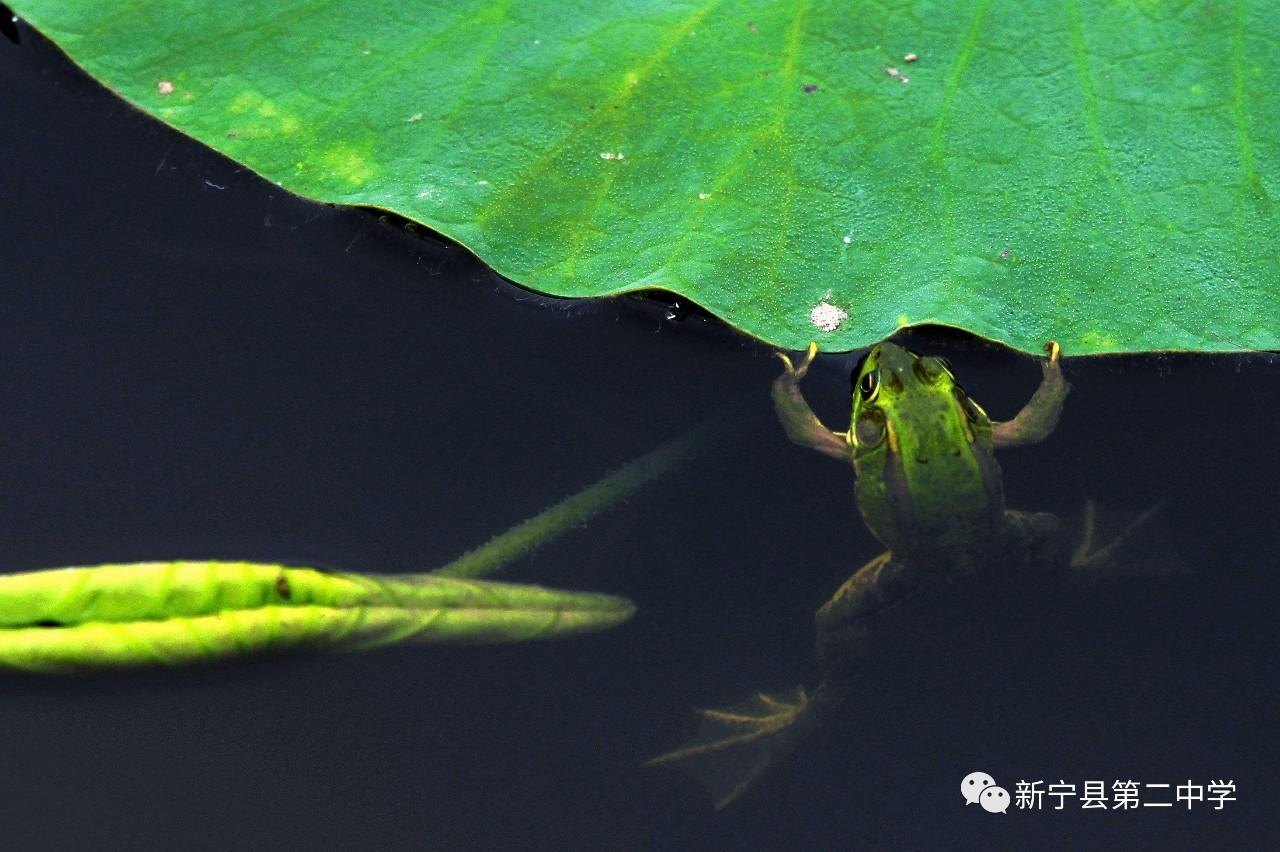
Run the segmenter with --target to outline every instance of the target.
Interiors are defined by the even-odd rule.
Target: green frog
[[[968,576],[1041,567],[1095,568],[1105,561],[1120,541],[1093,551],[1091,507],[1086,506],[1085,533],[1074,552],[1065,544],[1055,515],[1006,510],[996,449],[1040,442],[1054,430],[1070,387],[1061,372],[1059,344],[1046,344],[1040,385],[1024,408],[1009,422],[994,422],[960,387],[946,359],[917,355],[889,341],[875,346],[852,372],[852,417],[848,432],[834,432],[822,424],[798,388],[818,352],[814,343],[797,363],[780,353],[786,369],[773,384],[772,395],[778,417],[791,441],[853,465],[856,501],[865,524],[888,550],[861,567],[816,614],[819,685],[811,694],[801,688],[786,699],[761,693],[733,708],[700,711],[703,728],[686,746],[648,761],[648,765],[678,764],[699,778],[716,797],[718,809],[728,805],[817,726],[855,689],[856,661],[869,653],[868,638],[877,636],[904,602],[928,597]]]

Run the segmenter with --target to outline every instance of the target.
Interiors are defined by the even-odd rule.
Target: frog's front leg
[[[997,448],[1036,443],[1050,435],[1058,422],[1064,401],[1070,389],[1061,371],[1059,344],[1051,341],[1043,347],[1050,354],[1042,363],[1043,376],[1042,381],[1033,396],[1013,420],[992,424],[993,445]]]
[[[807,373],[818,351],[817,344],[811,342],[804,357],[795,365],[787,354],[777,353],[785,366],[785,370],[772,384],[772,396],[778,418],[791,442],[852,463],[848,442],[848,433],[837,433],[827,428],[814,413],[799,390],[798,383]]]

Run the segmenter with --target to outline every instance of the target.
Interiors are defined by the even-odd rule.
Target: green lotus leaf
[[[1262,0],[960,0],[956,2],[832,0],[583,3],[560,0],[413,2],[398,0],[17,0],[12,6],[98,78],[134,104],[293,191],[320,200],[389,209],[458,239],[504,275],[531,289],[562,296],[592,296],[659,287],[693,299],[741,329],[783,347],[843,350],[867,344],[908,323],[957,325],[1031,352],[1055,338],[1067,353],[1280,348],[1280,238],[1275,201],[1280,182],[1280,5]]]

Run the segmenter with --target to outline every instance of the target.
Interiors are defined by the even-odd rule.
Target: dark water
[[[1280,369],[1266,357],[1092,359],[1067,364],[1074,390],[1058,432],[1043,446],[1004,453],[1009,504],[1072,516],[1088,495],[1117,516],[1168,500],[1154,548],[1192,573],[1063,596],[1061,604],[1005,636],[941,638],[929,654],[891,648],[868,670],[865,695],[735,807],[718,815],[690,779],[639,764],[691,734],[694,707],[730,703],[756,688],[784,689],[813,676],[811,612],[878,547],[854,515],[849,472],[787,443],[771,417],[766,388],[778,368],[768,351],[696,319],[676,324],[637,304],[554,304],[509,287],[465,254],[358,211],[332,209],[295,199],[113,100],[23,26],[20,46],[0,39],[0,227],[1,571],[179,557],[288,561],[375,573],[437,566],[748,394],[754,399],[717,451],[509,570],[507,578],[626,594],[641,608],[630,625],[595,637],[506,648],[400,647],[356,655],[277,658],[200,670],[66,680],[0,679],[0,838],[6,848],[822,849],[1043,844],[1260,846],[1277,838],[1277,578],[1280,517],[1276,441]],[[935,334],[912,343],[948,352],[969,390],[997,419],[1010,417],[1035,387],[1038,371],[1029,360]],[[1130,811],[1079,808],[1085,780],[1183,784],[1234,780],[1235,802]],[[960,779],[981,769],[1012,791],[1018,779],[1077,785],[1065,808],[992,815],[961,804]],[[804,387],[822,413],[838,424],[848,390],[849,356],[824,360]]]

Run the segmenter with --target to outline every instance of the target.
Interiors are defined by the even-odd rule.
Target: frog
[[[1052,340],[1044,346],[1039,387],[1012,420],[996,423],[961,387],[947,359],[922,355],[887,340],[871,348],[852,371],[850,429],[839,433],[825,426],[806,401],[799,386],[819,352],[813,343],[799,360],[778,352],[785,369],[772,384],[773,407],[786,435],[794,443],[853,466],[856,505],[867,528],[887,549],[855,572],[815,614],[818,686],[811,692],[799,686],[790,697],[759,693],[732,708],[699,710],[703,726],[690,743],[645,762],[650,766],[678,765],[698,777],[715,797],[717,810],[729,806],[839,708],[856,687],[857,663],[886,617],[914,599],[935,597],[962,579],[986,573],[1044,571],[1092,572],[1105,564],[1127,536],[1155,510],[1148,511],[1106,547],[1094,548],[1092,502],[1086,504],[1081,541],[1073,550],[1055,514],[1007,509],[995,450],[1038,443],[1054,432],[1070,388],[1061,369],[1061,346]]]

